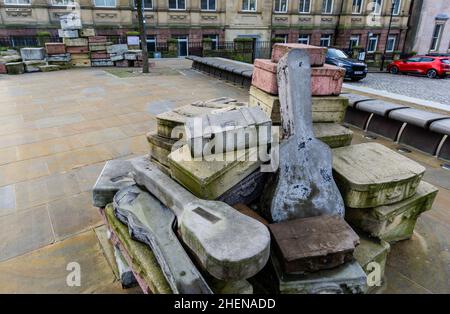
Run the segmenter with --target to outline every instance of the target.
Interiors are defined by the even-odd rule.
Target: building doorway
[[[188,36],[176,36],[176,38],[178,42],[178,57],[183,57],[188,56],[189,52],[188,45],[189,39],[188,41]]]

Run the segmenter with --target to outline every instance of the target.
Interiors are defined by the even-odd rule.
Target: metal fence
[[[48,37],[28,36],[0,36],[0,47],[20,48],[21,47],[36,47],[43,46],[43,42],[61,42],[62,40],[61,38],[52,36]]]

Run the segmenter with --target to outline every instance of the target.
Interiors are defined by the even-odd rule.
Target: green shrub
[[[236,42],[253,42],[254,39],[253,38],[245,37],[238,37],[233,40]]]
[[[173,44],[177,44],[178,42],[178,40],[174,38],[169,38],[168,40],[167,38],[167,43],[170,44],[170,43]]]
[[[275,37],[271,39],[271,42],[274,43],[285,43],[285,39],[283,38],[277,37]]]
[[[46,31],[41,31],[37,32],[36,36],[39,37],[51,37],[51,36],[50,32]]]
[[[137,31],[127,31],[126,34],[128,36],[138,36],[141,34]]]

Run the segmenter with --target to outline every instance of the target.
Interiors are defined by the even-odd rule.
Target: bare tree
[[[138,19],[139,28],[138,28],[140,36],[141,46],[142,50],[143,68],[143,73],[149,73],[148,52],[147,46],[146,29],[144,11],[144,0],[136,0]]]

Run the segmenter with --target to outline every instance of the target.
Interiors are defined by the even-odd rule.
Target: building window
[[[215,11],[216,9],[216,0],[201,0],[201,10],[208,11]]]
[[[382,13],[383,0],[372,0],[371,4],[372,6],[372,11],[373,13],[378,15]]]
[[[209,39],[207,38],[211,39],[212,43],[211,41],[211,49],[216,50],[218,49],[219,39],[218,40],[219,36],[217,35],[211,35],[207,34],[209,35],[203,35],[204,40],[205,39]]]
[[[368,53],[373,53],[377,50],[378,40],[378,35],[372,35],[369,39],[367,50]]]
[[[288,0],[275,0],[275,12],[278,13],[286,13],[288,8]]]
[[[298,43],[303,44],[309,45],[310,39],[310,35],[306,35],[302,34],[304,35],[299,35],[298,42]]]
[[[299,5],[299,13],[310,13],[311,7],[311,0],[300,0]]]
[[[186,10],[186,1],[184,0],[169,0],[169,9],[174,10]]]
[[[393,4],[394,8],[393,11],[393,15],[398,15],[400,14],[401,4],[401,0],[393,0]]]
[[[352,14],[360,14],[362,13],[363,1],[364,0],[353,0],[352,9]]]
[[[288,43],[288,34],[277,34],[276,33],[275,38],[279,38],[284,40],[284,43]]]
[[[394,35],[390,35],[388,38],[386,50],[388,52],[393,52],[395,50],[396,36]]]
[[[153,9],[152,0],[144,0],[144,9]],[[137,2],[142,0],[135,0],[135,8],[137,8]]]
[[[349,44],[349,48],[352,49],[357,46],[359,46],[360,39],[360,35],[352,35],[350,38]]]
[[[323,14],[331,14],[333,10],[333,0],[323,0],[322,11]]]
[[[55,6],[66,6],[70,4],[74,4],[76,2],[73,0],[52,0],[52,5]]]
[[[327,35],[322,35],[320,39],[320,46],[324,47],[328,47],[331,46],[331,36],[332,38],[331,34],[325,34]]]
[[[116,7],[116,0],[94,0],[94,5],[97,7]]]
[[[5,5],[31,5],[31,0],[4,0]]]
[[[439,48],[440,39],[443,25],[441,24],[436,24],[434,29],[431,43],[430,50],[433,51],[437,51]]]
[[[256,12],[257,2],[257,0],[243,0],[242,5],[242,11],[247,11]]]

